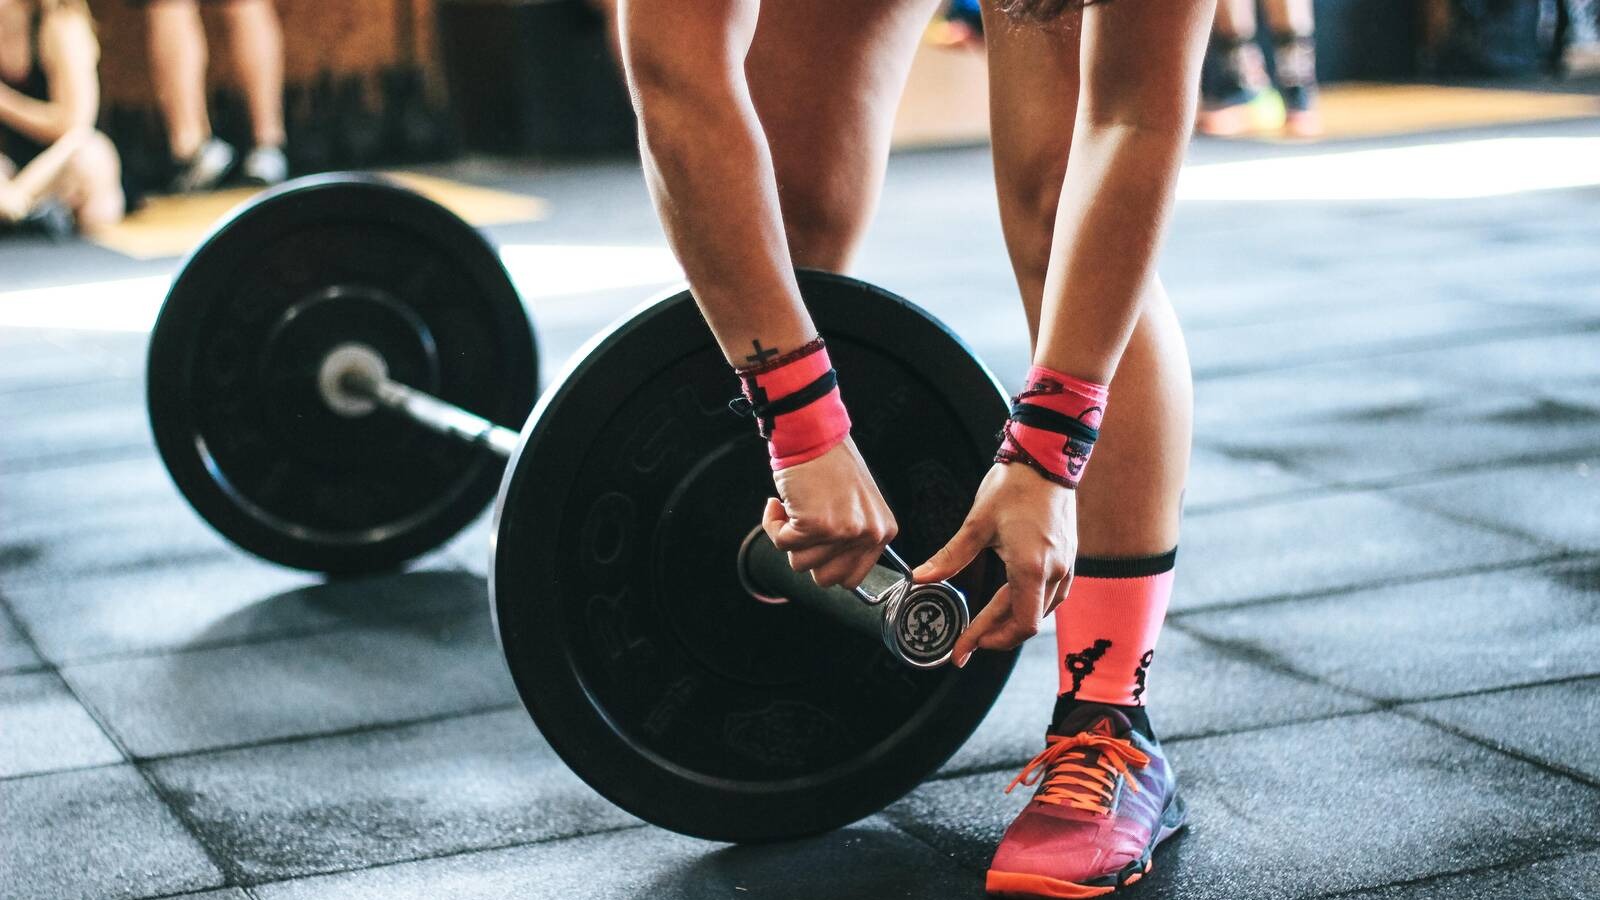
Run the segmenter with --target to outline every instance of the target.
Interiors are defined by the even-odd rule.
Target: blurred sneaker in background
[[[1201,80],[1202,102],[1196,121],[1196,130],[1202,134],[1218,137],[1229,137],[1278,131],[1284,127],[1286,119],[1284,101],[1271,86],[1261,50],[1252,37],[1248,38],[1214,35],[1207,52]]]
[[[260,186],[273,186],[287,180],[289,169],[288,162],[283,148],[276,146],[258,146],[251,150],[243,162],[242,173],[244,180],[248,183]]]
[[[176,193],[190,193],[211,190],[220,184],[231,171],[237,156],[235,149],[225,141],[213,136],[205,141],[188,159],[179,162],[179,170],[172,182],[172,190]]]
[[[1314,39],[1309,35],[1277,35],[1274,40],[1274,62],[1275,78],[1285,111],[1284,131],[1288,137],[1304,139],[1320,137],[1325,131],[1319,109]]]

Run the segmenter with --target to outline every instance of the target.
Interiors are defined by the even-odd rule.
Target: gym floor
[[[1177,594],[1151,682],[1152,715],[1181,775],[1193,821],[1129,898],[1600,897],[1600,168],[1600,118],[1302,145],[1198,142],[1162,267],[1188,329],[1197,381],[1198,428]],[[152,452],[141,393],[145,329],[175,258],[140,259],[99,245],[0,242],[0,894],[8,898],[161,897],[201,891],[207,898],[798,898],[979,897],[988,854],[1024,796],[1000,791],[1039,746],[1055,683],[1052,638],[1033,641],[988,721],[936,777],[881,814],[824,837],[784,846],[728,847],[677,837],[621,814],[565,770],[520,709],[499,657],[485,607],[486,522],[402,575],[333,583],[263,564],[225,545],[183,504]],[[478,162],[431,169],[427,175],[541,202],[533,221],[492,225],[539,326],[548,377],[597,329],[676,277],[635,166],[619,163],[536,169]],[[1014,387],[1026,366],[1023,324],[1002,248],[985,149],[899,154],[857,274],[912,298],[946,320]]]

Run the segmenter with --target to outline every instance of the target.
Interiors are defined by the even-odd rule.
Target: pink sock
[[[1127,706],[1143,705],[1147,671],[1151,664],[1172,591],[1176,550],[1159,556],[1131,559],[1079,558],[1067,599],[1055,610],[1059,673],[1059,694],[1070,699]]]

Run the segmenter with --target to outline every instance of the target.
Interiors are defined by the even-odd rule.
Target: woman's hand
[[[1049,481],[1027,466],[1018,464],[995,464],[981,484],[971,511],[953,538],[929,560],[914,571],[917,583],[944,580],[955,576],[986,548],[993,548],[1006,566],[1007,581],[953,646],[951,660],[962,667],[975,649],[1010,650],[1037,633],[1042,619],[1064,599],[1070,586],[1077,545],[1076,493]]]
[[[856,588],[879,560],[883,549],[897,534],[897,524],[852,439],[848,439],[816,459],[776,471],[773,476],[780,499],[768,499],[761,525],[777,548],[787,553],[791,565],[797,572],[810,572],[818,585]]]

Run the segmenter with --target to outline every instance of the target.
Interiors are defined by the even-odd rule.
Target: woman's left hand
[[[974,620],[952,648],[951,660],[960,668],[975,649],[1010,650],[1037,634],[1042,619],[1064,599],[1070,586],[1077,545],[1076,492],[1051,482],[1024,464],[995,464],[980,485],[973,507],[958,531],[945,546],[914,571],[913,578],[918,584],[953,578],[986,548],[993,548],[1006,566],[1007,581]]]

